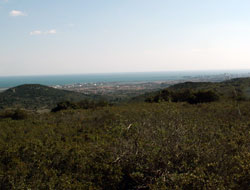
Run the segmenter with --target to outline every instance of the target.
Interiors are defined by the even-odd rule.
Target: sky
[[[0,0],[0,76],[27,75],[70,74],[128,72],[138,72],[192,70],[221,70],[250,69],[250,0],[245,0]]]

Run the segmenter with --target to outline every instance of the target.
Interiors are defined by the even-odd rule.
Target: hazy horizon
[[[250,70],[213,70],[199,71],[171,71],[149,72],[131,72],[109,73],[99,73],[77,74],[69,74],[47,75],[9,76],[0,76],[0,88],[8,88],[20,85],[27,84],[41,84],[50,86],[63,85],[67,85],[89,83],[102,83],[123,82],[127,83],[140,82],[156,82],[176,81],[185,80],[193,78],[200,78],[208,77],[207,80],[213,78],[219,77],[220,79],[225,78],[227,81],[231,77],[235,78],[236,77],[248,77],[250,73]]]
[[[210,69],[212,70],[173,70],[165,71],[141,71],[123,72],[99,72],[85,73],[57,73],[45,74],[47,73],[41,74],[33,74],[24,75],[26,74],[20,75],[0,75],[0,77],[4,78],[5,77],[36,77],[55,76],[65,76],[84,75],[110,75],[129,74],[142,74],[153,73],[157,74],[157,73],[161,74],[166,73],[198,73],[202,74],[203,73],[216,74],[246,74],[250,72],[250,69],[226,69],[216,70]]]
[[[78,0],[71,1],[61,0],[55,0],[51,1],[45,0],[30,1],[26,0],[0,0],[0,23],[1,27],[0,36],[0,76],[65,75],[82,74],[148,72],[191,71],[240,70],[250,70],[250,11],[250,1],[244,0],[219,0],[204,1],[192,0],[188,1],[182,0],[124,0],[120,1],[110,0],[103,1],[99,0],[92,1]]]

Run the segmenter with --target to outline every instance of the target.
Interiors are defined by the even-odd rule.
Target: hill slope
[[[250,114],[249,110],[250,102],[240,102],[241,115],[236,106],[230,102],[217,102],[198,105],[190,105],[179,103],[142,103],[122,105],[91,110],[68,110],[57,113],[31,114],[23,120],[0,119],[0,189],[67,189],[130,190],[166,190],[170,189],[197,190],[203,189],[210,190],[218,189],[245,190],[250,188],[250,140]]]
[[[170,87],[167,89],[176,91],[179,90],[183,90],[187,89],[194,90],[212,90],[216,92],[225,97],[231,97],[234,95],[235,91],[239,94],[240,92],[241,96],[243,96],[247,98],[250,98],[250,78],[237,78],[229,80],[228,80],[221,82],[216,83],[210,82],[189,82],[177,84]]]
[[[58,102],[67,100],[70,101],[80,101],[85,99],[89,99],[93,98],[93,97],[80,93],[70,91],[54,89],[54,88],[42,85],[36,84],[29,84],[27,85],[23,85],[12,88],[0,93],[0,108],[15,108],[17,107],[29,109],[49,109],[55,106]]]
[[[167,88],[163,90],[149,93],[136,97],[133,98],[132,101],[137,102],[145,101],[148,98],[153,98],[157,96],[161,96],[162,92],[166,90],[173,92],[179,92],[187,90],[196,91],[194,92],[201,91],[212,91],[224,98],[229,99],[236,96],[242,98],[246,99],[250,99],[250,78],[236,78],[234,79],[233,79],[221,82],[187,82],[176,84]]]

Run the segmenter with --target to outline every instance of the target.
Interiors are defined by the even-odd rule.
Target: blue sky
[[[148,71],[193,70],[250,69],[250,0],[244,0],[118,0],[8,0],[0,0],[0,76],[15,75],[69,74],[80,73],[142,72]]]

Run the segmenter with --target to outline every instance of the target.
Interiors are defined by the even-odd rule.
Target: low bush
[[[62,110],[73,109],[93,109],[99,107],[104,107],[112,105],[107,102],[103,100],[97,101],[98,102],[88,100],[84,100],[79,102],[74,102],[66,101],[58,103],[56,107],[51,110],[51,112],[57,112]]]
[[[222,101],[202,104],[174,103],[169,102],[153,103],[138,103],[94,109],[72,109],[61,112],[30,115],[27,120],[20,120],[0,119],[0,189],[84,189],[103,190],[107,189],[114,190],[162,190],[173,189],[194,190],[205,189],[209,190],[222,189],[242,190],[249,189],[250,183],[250,146],[249,142],[250,136],[250,102],[238,102],[241,110],[240,116],[234,103]]]
[[[0,113],[0,118],[10,118],[14,120],[23,120],[27,118],[28,118],[28,114],[27,111],[20,109],[17,109],[13,110],[6,110],[1,112],[3,113]]]
[[[162,90],[164,91],[161,91],[156,95],[152,97],[149,97],[145,99],[145,102],[151,103],[155,102],[157,103],[165,101],[170,102],[168,101],[175,102],[187,102],[191,104],[204,103],[218,101],[220,98],[218,94],[212,91],[201,91],[195,92],[190,90],[186,90],[174,91]]]

